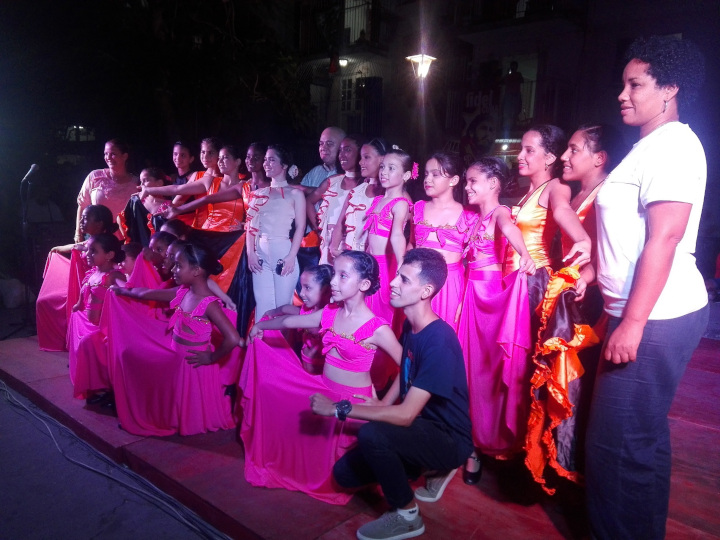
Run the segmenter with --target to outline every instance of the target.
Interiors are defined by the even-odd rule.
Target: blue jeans
[[[707,325],[709,310],[707,306],[697,311],[674,319],[647,321],[635,362],[617,365],[601,359],[594,390],[586,443],[586,479],[588,512],[593,538],[618,540],[629,539],[664,539],[669,502],[671,457],[668,414],[681,377]],[[608,336],[617,328],[622,319],[610,317]]]
[[[446,427],[418,416],[408,428],[383,422],[371,421],[361,427],[358,434],[358,445],[345,454],[334,466],[333,475],[338,484],[347,488],[356,488],[379,481],[388,504],[393,508],[401,508],[413,501],[413,492],[409,485],[408,481],[419,477],[423,469],[430,469],[440,471],[449,471],[462,465],[473,450],[469,440],[467,444],[459,444]]]

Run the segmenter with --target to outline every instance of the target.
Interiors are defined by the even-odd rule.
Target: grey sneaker
[[[440,499],[448,485],[458,470],[454,469],[447,473],[426,477],[426,486],[417,489],[414,494],[416,499],[426,502],[435,502]]]
[[[411,522],[407,520],[395,511],[391,511],[384,514],[378,519],[368,523],[359,528],[357,532],[357,538],[360,540],[399,540],[417,537],[425,532],[425,527],[419,511],[416,516]]]

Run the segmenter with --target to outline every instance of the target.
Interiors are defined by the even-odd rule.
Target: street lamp
[[[424,54],[418,54],[416,55],[409,56],[405,58],[412,63],[413,71],[418,78],[424,79],[428,74],[431,63],[437,58]]]

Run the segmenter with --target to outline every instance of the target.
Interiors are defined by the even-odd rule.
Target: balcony
[[[588,0],[519,0],[515,2],[506,0],[474,0],[469,2],[460,2],[457,13],[457,23],[461,26],[467,28],[477,27],[481,28],[490,25],[496,26],[504,24],[511,25],[537,21],[556,19],[583,20],[587,12],[588,6]]]
[[[397,26],[398,18],[396,11],[398,0],[305,0],[299,3],[299,18],[298,51],[301,56],[308,57],[330,56],[334,54],[367,51],[385,53]]]

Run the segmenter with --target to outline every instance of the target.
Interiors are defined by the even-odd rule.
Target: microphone
[[[29,179],[29,177],[36,173],[39,169],[40,167],[36,164],[32,164],[30,168],[27,173],[21,181],[21,183],[22,183]]]

